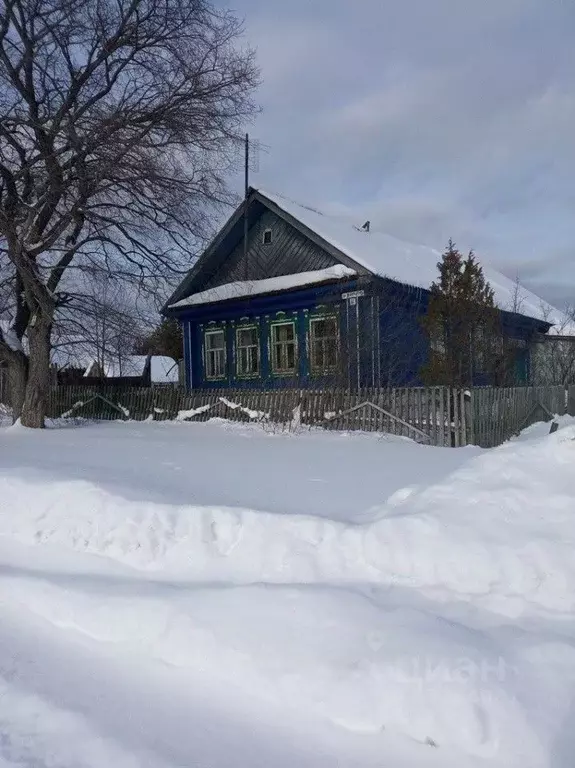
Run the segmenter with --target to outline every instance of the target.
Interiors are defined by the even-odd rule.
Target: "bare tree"
[[[241,27],[235,17],[204,0],[4,0],[0,17],[0,249],[10,268],[11,296],[9,333],[0,332],[0,356],[10,365],[15,412],[27,426],[43,427],[48,385],[51,331],[57,312],[70,301],[71,269],[97,268],[143,286],[185,266],[196,238],[205,236],[208,208],[228,200],[223,178],[231,163],[241,126],[254,112],[251,94],[258,78],[252,52],[237,45]]]
[[[517,272],[513,285],[514,285],[509,304],[509,311],[516,314],[521,314],[524,306],[525,300],[523,288],[520,279],[519,275]]]
[[[567,305],[559,315],[558,320],[548,334],[540,336],[532,347],[531,381],[534,385],[567,385],[575,383],[575,307]],[[541,317],[547,322],[551,321],[552,308],[541,301],[540,311]]]
[[[92,361],[104,372],[109,366],[121,373],[127,359],[131,356],[153,322],[148,307],[140,308],[131,286],[104,272],[97,272],[85,276],[83,283],[60,310],[53,328],[52,341],[53,357],[60,367],[85,369]]]

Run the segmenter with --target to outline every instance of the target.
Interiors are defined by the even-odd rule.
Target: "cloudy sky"
[[[346,212],[396,236],[441,248],[451,235],[462,250],[471,248],[555,303],[575,302],[575,0],[281,0],[235,0],[234,9],[245,18],[247,37],[257,50],[264,81],[258,97],[264,110],[251,131],[268,149],[260,154],[260,170],[251,183],[330,210]]]

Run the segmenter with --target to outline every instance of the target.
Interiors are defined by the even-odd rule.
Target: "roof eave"
[[[246,200],[243,200],[221,228],[198,258],[187,274],[162,307],[161,312],[162,315],[168,315],[170,307],[176,302],[185,298],[185,293],[192,285],[195,278],[214,252],[243,215],[246,204]],[[250,187],[250,192],[247,199],[247,203],[249,205],[253,191]]]
[[[347,275],[341,278],[331,278],[318,282],[311,283],[260,293],[253,293],[248,295],[231,297],[209,302],[168,307],[168,311],[174,315],[178,315],[184,312],[206,307],[226,305],[230,305],[235,302],[240,302],[277,296],[285,294],[290,294],[307,291],[316,288],[331,285],[343,285],[357,280],[359,275]]]
[[[352,269],[359,275],[370,275],[374,273],[334,246],[320,235],[305,225],[260,191],[250,186],[247,199],[243,201],[229,218],[197,260],[186,276],[162,307],[161,313],[168,316],[173,308],[173,304],[180,300],[186,298],[186,294],[192,287],[194,280],[222,242],[243,217],[246,203],[248,207],[256,200],[296,229],[311,241],[331,255],[335,260]]]

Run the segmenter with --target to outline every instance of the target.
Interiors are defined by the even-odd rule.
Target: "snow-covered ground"
[[[18,427],[0,429],[0,765],[61,768],[290,767],[403,768],[409,766],[571,768],[575,744],[575,424],[563,418],[560,432],[547,437],[548,425],[535,425],[517,440],[495,450],[430,448],[403,439],[331,433],[270,434],[258,427],[222,423],[120,423],[62,426],[39,433]]]

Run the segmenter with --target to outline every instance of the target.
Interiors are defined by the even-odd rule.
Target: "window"
[[[262,240],[263,244],[271,244],[272,242],[272,230],[270,229],[265,229],[263,233]]]
[[[291,374],[295,373],[296,365],[296,356],[297,345],[295,329],[295,322],[288,322],[276,323],[271,326],[271,357],[272,371],[277,374]]]
[[[237,375],[246,377],[259,375],[260,360],[259,349],[258,328],[254,326],[239,328],[236,331],[236,369]]]
[[[226,354],[225,331],[222,329],[218,330],[210,330],[205,332],[205,373],[206,379],[220,379],[225,377],[226,373]]]
[[[338,335],[338,323],[336,317],[324,317],[310,319],[310,364],[312,373],[323,373],[332,372],[337,369],[338,361],[339,340]]]

